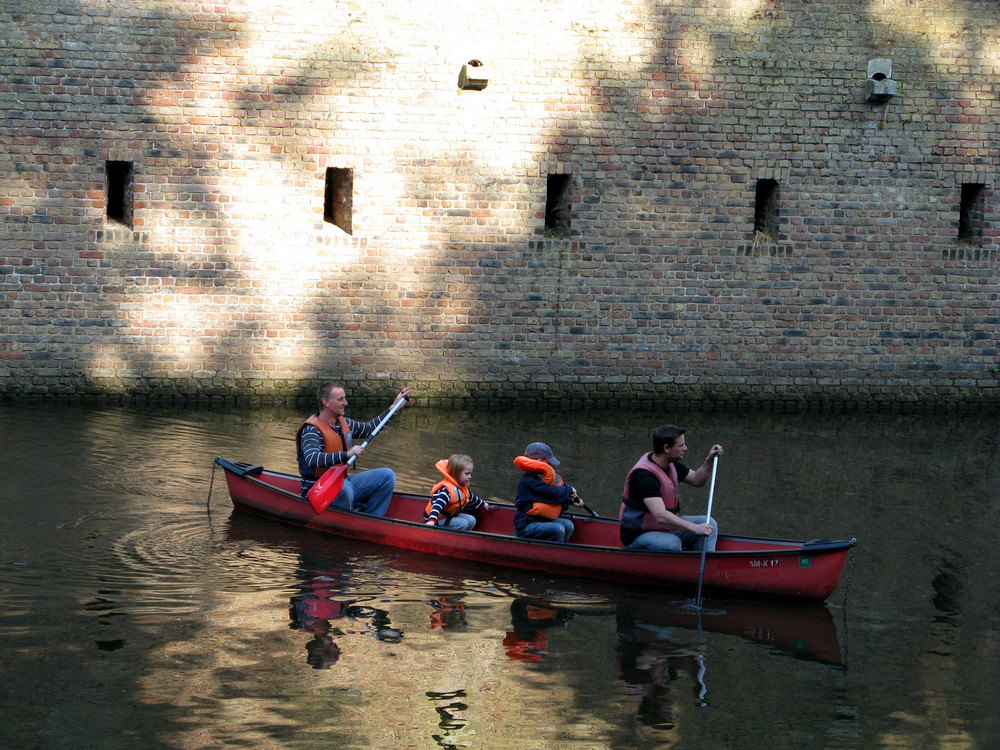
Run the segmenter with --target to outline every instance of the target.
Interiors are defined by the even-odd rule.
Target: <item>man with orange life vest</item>
[[[517,537],[559,542],[568,541],[575,528],[571,520],[561,516],[569,503],[579,506],[584,505],[573,486],[565,484],[552,467],[560,463],[554,456],[550,446],[537,442],[528,445],[523,455],[514,460],[514,464],[524,472],[516,487],[514,526]]]
[[[315,481],[332,466],[347,463],[353,455],[358,457],[364,454],[364,446],[354,444],[354,440],[363,440],[371,435],[388,414],[387,410],[369,422],[359,422],[344,416],[348,402],[344,387],[328,381],[319,387],[317,395],[318,412],[307,419],[299,428],[296,438],[299,471],[303,480],[301,492],[304,496]],[[330,505],[373,515],[384,516],[392,497],[396,479],[394,472],[386,467],[356,473],[344,480],[343,488]],[[412,389],[404,387],[396,397],[393,406],[402,399],[408,400]]]
[[[714,550],[718,532],[716,522],[703,516],[681,516],[677,484],[684,482],[695,487],[702,487],[710,478],[713,458],[723,452],[721,445],[713,445],[705,461],[698,470],[692,471],[681,461],[687,449],[683,428],[665,424],[653,431],[653,451],[644,455],[630,471],[626,479],[620,513],[620,537],[622,544],[628,548],[661,551],[701,550],[703,546],[709,551]]]
[[[431,489],[431,498],[426,507],[424,516],[426,525],[434,525],[462,530],[472,530],[476,524],[476,516],[464,511],[478,509],[489,510],[488,504],[473,493],[469,487],[474,466],[470,456],[455,453],[448,460],[441,459],[434,465],[444,478]]]

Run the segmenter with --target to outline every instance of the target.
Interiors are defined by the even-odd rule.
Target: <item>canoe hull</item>
[[[632,584],[660,586],[693,591],[698,581],[701,558],[700,552],[665,553],[622,549],[619,540],[617,519],[572,515],[576,528],[571,543],[561,544],[513,537],[513,507],[503,505],[484,514],[474,531],[467,532],[423,525],[421,516],[428,497],[396,492],[385,519],[331,507],[318,514],[298,493],[299,478],[219,458],[216,462],[224,469],[234,508],[276,520],[324,532],[429,554],[531,570],[543,570],[552,574],[597,578]],[[825,600],[835,589],[854,540],[801,542],[720,535],[717,550],[706,555],[703,590],[815,601]]]

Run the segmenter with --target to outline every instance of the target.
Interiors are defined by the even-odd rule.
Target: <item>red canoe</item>
[[[423,525],[423,512],[429,497],[415,494],[395,493],[385,518],[331,507],[318,514],[299,493],[300,477],[266,470],[258,465],[231,461],[218,457],[215,462],[224,469],[232,502],[237,509],[315,530],[436,555],[559,574],[693,590],[698,582],[701,554],[695,551],[672,553],[622,549],[616,519],[572,514],[576,529],[569,544],[516,538],[513,533],[513,506],[491,504],[491,510],[482,514],[474,532],[460,531]],[[795,541],[720,535],[716,550],[706,555],[703,590],[817,601],[825,600],[836,588],[848,555],[857,540],[827,540]]]

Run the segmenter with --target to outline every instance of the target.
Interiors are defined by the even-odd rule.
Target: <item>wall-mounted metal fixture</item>
[[[868,61],[865,101],[871,103],[884,103],[898,94],[898,82],[892,78],[892,60],[885,58],[877,58]]]
[[[472,59],[462,66],[458,82],[459,88],[463,90],[482,90],[486,88],[489,82],[489,76],[487,66],[481,61],[477,59]]]

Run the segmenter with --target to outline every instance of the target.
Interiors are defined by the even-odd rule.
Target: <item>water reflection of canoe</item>
[[[513,534],[513,506],[500,505],[483,514],[473,533],[423,525],[422,520],[428,497],[396,492],[385,518],[330,507],[318,515],[299,494],[299,477],[266,470],[261,467],[217,458],[216,462],[224,471],[235,508],[308,528],[372,542],[444,556],[560,574],[693,590],[698,580],[701,556],[698,552],[665,553],[622,549],[619,539],[617,519],[572,515],[576,528],[570,544],[561,544],[516,538]],[[720,535],[716,550],[706,556],[703,590],[805,600],[825,600],[836,587],[854,540],[795,541]]]
[[[329,570],[347,571],[340,556],[344,555],[366,571],[383,565],[415,575],[442,580],[459,580],[468,585],[487,582],[490,590],[510,593],[513,634],[530,623],[533,629],[563,626],[570,618],[615,617],[620,640],[639,645],[651,643],[687,645],[691,638],[679,639],[679,632],[729,634],[801,660],[815,662],[838,669],[844,667],[837,627],[829,607],[821,602],[780,600],[727,596],[714,597],[707,608],[695,612],[683,601],[669,597],[650,597],[646,589],[598,580],[538,577],[532,573],[409,551],[374,560],[378,548],[363,542],[334,547],[321,536],[299,534],[289,528],[268,523],[243,513],[234,512],[226,527],[227,539],[240,542],[251,541],[293,552],[307,567],[323,571],[323,585],[331,585]],[[451,593],[448,598],[460,600],[463,595]],[[555,612],[549,620],[544,618],[545,611]],[[435,612],[431,619],[448,616]]]
[[[727,599],[714,601],[712,606],[699,613],[685,608],[666,609],[661,607],[641,606],[633,608],[622,606],[622,611],[632,618],[636,633],[660,641],[661,635],[649,624],[732,635],[776,649],[798,658],[838,667],[842,667],[842,656],[835,623],[828,606],[813,602],[778,604],[761,600]]]

